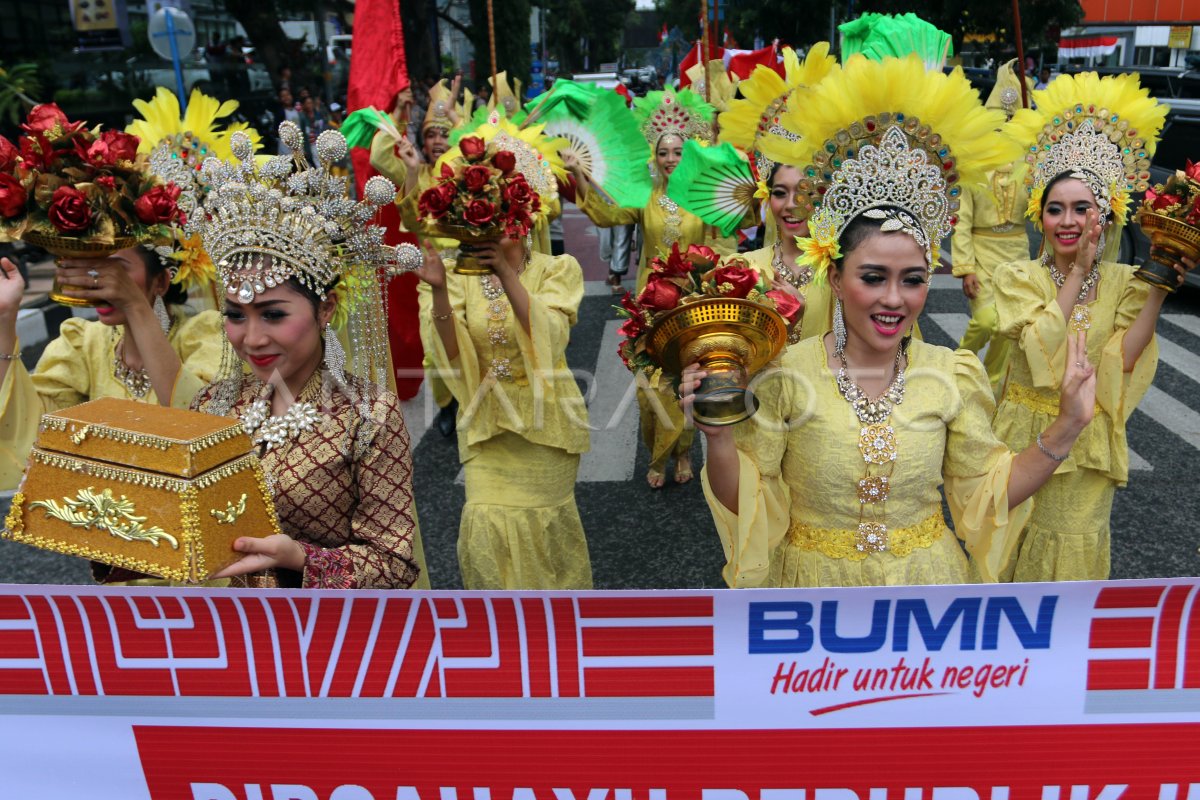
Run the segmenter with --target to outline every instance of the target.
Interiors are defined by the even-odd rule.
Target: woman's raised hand
[[[1095,409],[1096,387],[1096,372],[1094,366],[1088,361],[1086,337],[1086,331],[1081,330],[1067,336],[1067,357],[1060,390],[1060,416],[1074,423],[1080,431],[1092,420]]]
[[[144,290],[135,283],[121,260],[100,258],[96,259],[78,259],[64,260],[57,269],[56,275],[61,291],[65,296],[88,301],[97,305],[108,305],[120,309],[128,317],[131,309],[136,306],[149,304]]]
[[[1093,208],[1089,208],[1086,212],[1077,258],[1073,268],[1086,274],[1096,262],[1099,243],[1103,230],[1098,212]]]
[[[446,283],[446,269],[441,256],[429,241],[420,242],[423,258],[423,265],[414,271],[420,279],[435,289],[444,288]]]
[[[0,262],[2,277],[0,277],[0,319],[8,319],[14,323],[25,291],[25,283],[16,264],[7,258],[2,258]]]

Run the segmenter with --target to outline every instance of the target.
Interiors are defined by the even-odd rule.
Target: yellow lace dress
[[[582,272],[575,258],[534,253],[520,279],[530,297],[530,334],[519,325],[505,295],[489,300],[478,276],[446,275],[459,353],[450,360],[432,319],[432,295],[421,293],[422,336],[425,347],[459,403],[457,429],[459,452],[466,476],[466,501],[461,518],[458,551],[464,586],[469,589],[587,589],[593,585],[586,539],[575,501],[574,488],[581,454],[589,448],[588,416],[581,393],[566,364],[565,351],[583,294]]]
[[[1067,459],[1034,497],[1034,510],[1016,561],[1007,571],[1017,581],[1105,579],[1110,573],[1110,516],[1115,489],[1127,483],[1129,466],[1126,422],[1153,381],[1158,359],[1157,338],[1153,337],[1130,372],[1124,372],[1123,337],[1147,300],[1149,285],[1133,277],[1133,267],[1104,261],[1101,265],[1096,299],[1088,305],[1092,325],[1087,333],[1088,358],[1097,370],[1096,410],[1093,420],[1078,437]],[[1025,260],[1002,265],[996,271],[996,300],[1000,333],[1014,341],[1007,383],[993,423],[998,436],[1017,452],[1030,444],[1058,415],[1060,379],[1065,367],[1068,327],[1056,300],[1057,287],[1040,261]]]
[[[736,240],[732,237],[707,238],[712,229],[695,216],[680,208],[668,198],[662,188],[656,187],[646,208],[629,208],[613,206],[601,198],[597,192],[580,189],[578,193],[579,207],[595,225],[602,227],[635,224],[642,225],[643,245],[638,268],[635,296],[645,287],[649,274],[649,261],[658,255],[667,253],[676,242],[682,251],[691,245],[707,245],[722,255],[736,252]],[[694,440],[694,429],[687,428],[673,386],[664,380],[660,385],[643,387],[637,392],[642,440],[650,453],[651,471],[663,472],[669,458],[687,456]]]
[[[760,383],[758,413],[734,429],[739,459],[739,513],[733,514],[712,494],[707,466],[702,474],[703,487],[725,552],[724,579],[730,587],[784,587],[933,584],[995,580],[1029,514],[1027,502],[1009,511],[1006,489],[1014,455],[991,433],[992,394],[978,357],[967,351],[954,351],[915,340],[909,345],[905,395],[890,416],[898,456],[891,464],[886,503],[861,503],[859,484],[866,472],[859,441],[864,427],[838,389],[822,337],[811,337],[787,349],[778,370]],[[881,521],[888,527],[883,548],[860,533],[860,521]],[[939,487],[944,486],[954,524],[953,534],[944,520]]]
[[[1025,214],[1028,198],[1023,188],[1024,165],[1020,164],[1014,169],[997,170],[988,174],[989,184],[985,186],[967,186],[961,195],[957,221],[951,244],[953,274],[957,277],[975,273],[979,283],[978,295],[969,301],[972,316],[959,346],[977,353],[987,347],[984,362],[994,392],[998,397],[1008,362],[1010,339],[997,335],[998,319],[993,288],[996,268],[1001,264],[1029,258],[1029,242],[1025,224]]]
[[[104,397],[135,399],[114,373],[115,347],[124,330],[80,318],[70,318],[63,322],[58,337],[47,345],[33,373],[28,372],[19,360],[12,361],[0,388],[0,489],[13,489],[20,481],[43,414]],[[225,336],[221,315],[213,309],[187,319],[178,309],[172,309],[174,322],[167,338],[183,364],[170,401],[172,407],[187,409],[196,395],[218,373]],[[140,400],[150,403],[158,403],[153,388]]]

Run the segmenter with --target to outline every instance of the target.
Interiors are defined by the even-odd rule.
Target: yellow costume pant
[[[980,287],[977,296],[969,301],[972,315],[958,348],[978,353],[986,346],[987,350],[983,360],[994,395],[999,399],[1011,349],[1011,340],[1006,337],[997,335],[999,324],[992,283],[993,277],[991,265],[985,267],[981,265],[976,273]]]
[[[458,545],[458,557],[464,585],[466,589],[591,589],[593,584],[587,545],[574,494],[580,456],[557,448],[534,444],[514,433],[504,432],[481,444],[478,455],[465,462],[466,502],[462,513]]]
[[[668,459],[686,456],[690,451],[696,430],[685,427],[685,418],[678,404],[678,399],[669,383],[665,383],[656,390],[648,387],[639,388],[637,395],[640,417],[640,427],[642,439],[650,453],[652,471],[664,472]]]

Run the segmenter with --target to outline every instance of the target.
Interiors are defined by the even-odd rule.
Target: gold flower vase
[[[1173,267],[1183,256],[1193,260],[1200,257],[1200,229],[1176,219],[1160,214],[1142,210],[1137,214],[1136,221],[1151,243],[1149,259],[1136,270],[1135,275],[1151,285],[1172,293],[1178,289],[1178,274]]]
[[[35,231],[28,231],[20,238],[28,244],[44,249],[56,257],[56,261],[60,267],[65,259],[96,259],[105,258],[120,250],[132,247],[137,243],[136,237],[124,236],[115,237],[112,243],[100,243],[77,238],[51,234]],[[49,295],[50,299],[62,305],[73,307],[93,307],[94,302],[64,295],[63,290],[70,288],[90,288],[61,286],[56,276]]]
[[[502,237],[502,231],[497,228],[481,229],[472,227],[446,224],[436,224],[428,227],[429,232],[438,237],[457,240],[460,244],[452,271],[457,274],[474,276],[489,275],[494,272],[491,268],[480,263],[475,254],[474,246],[497,241]]]
[[[696,362],[707,374],[696,391],[693,409],[695,421],[714,426],[732,425],[752,416],[756,408],[746,400],[749,380],[778,354],[786,342],[786,323],[775,310],[743,299],[706,298],[683,304],[669,312],[656,322],[650,333],[647,348],[648,356],[668,374],[678,376],[686,366]]]

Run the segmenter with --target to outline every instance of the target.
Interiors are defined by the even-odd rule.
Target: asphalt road
[[[648,459],[636,438],[636,407],[621,409],[629,379],[616,357],[613,300],[600,280],[605,272],[596,255],[595,231],[570,208],[566,217],[567,247],[580,258],[590,282],[568,350],[568,362],[595,391],[588,401],[593,425],[593,451],[583,459],[576,497],[588,537],[596,588],[672,588],[720,586],[721,549],[697,480],[652,492],[643,481]],[[1128,429],[1133,469],[1128,487],[1117,493],[1112,519],[1114,579],[1200,575],[1200,493],[1190,479],[1200,468],[1200,291],[1187,289],[1168,301],[1159,325],[1161,358],[1153,389],[1133,416]],[[464,492],[454,440],[444,438],[431,426],[434,410],[422,393],[408,403],[408,423],[415,442],[415,490],[431,577],[435,588],[460,588],[455,546]],[[0,542],[0,582],[87,583],[88,571],[82,562],[9,542]],[[920,325],[928,341],[953,347],[967,322],[968,307],[955,279],[937,275]],[[698,472],[703,450],[698,440],[692,456]]]

